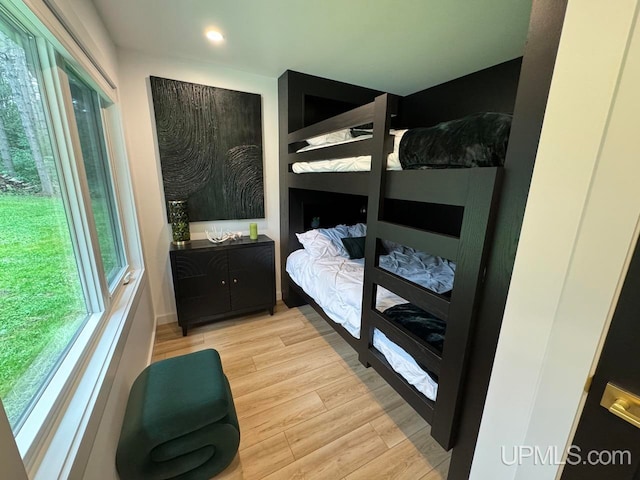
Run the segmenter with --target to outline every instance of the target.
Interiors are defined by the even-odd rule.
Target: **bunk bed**
[[[362,363],[373,368],[422,416],[432,425],[431,434],[446,450],[454,446],[469,344],[473,331],[474,316],[481,294],[483,270],[487,254],[492,222],[499,195],[502,169],[499,165],[476,168],[451,168],[446,164],[436,169],[388,170],[388,158],[397,153],[399,136],[404,133],[401,110],[411,108],[406,99],[364,88],[289,71],[279,81],[281,219],[281,262],[283,299],[288,306],[311,304],[357,352]],[[336,312],[324,311],[311,285],[303,290],[298,272],[315,267],[302,253],[298,235],[315,226],[329,227],[366,221],[364,261],[361,265],[362,291],[359,329],[353,323],[336,321]],[[437,292],[385,267],[385,242],[403,246],[415,252],[425,252],[452,265],[455,272],[452,288]],[[362,126],[372,127],[371,135],[357,141],[339,142],[320,148],[301,148],[308,141],[328,134]],[[445,324],[440,344],[430,341],[409,326],[397,321],[406,312]],[[415,382],[399,366],[394,351],[414,362],[409,367],[421,369],[427,378]],[[360,159],[355,171],[346,171],[339,159]],[[314,161],[330,165],[316,173],[306,167]],[[331,171],[330,163],[337,161],[339,171]],[[352,271],[356,266],[338,258]],[[306,162],[302,170],[294,168],[301,162]],[[302,263],[296,267],[293,260]]]

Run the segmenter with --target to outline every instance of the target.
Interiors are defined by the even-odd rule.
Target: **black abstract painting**
[[[190,221],[205,221],[231,219],[264,218],[264,206],[261,95],[155,77],[150,77],[164,190],[166,200],[187,200]]]

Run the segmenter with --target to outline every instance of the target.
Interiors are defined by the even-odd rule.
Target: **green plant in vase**
[[[168,202],[169,219],[172,229],[172,240],[174,245],[184,245],[190,241],[190,237],[189,220],[186,200],[172,200]]]

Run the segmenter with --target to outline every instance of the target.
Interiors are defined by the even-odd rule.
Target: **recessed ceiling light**
[[[208,30],[206,33],[206,37],[213,42],[220,42],[224,39],[223,34],[216,30]]]

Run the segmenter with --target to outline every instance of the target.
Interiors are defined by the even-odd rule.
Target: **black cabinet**
[[[266,236],[260,235],[258,240],[251,240],[247,237],[214,245],[207,240],[196,240],[185,246],[170,246],[170,256],[178,320],[185,336],[190,326],[206,322],[221,320],[230,316],[266,309],[272,314],[275,306],[275,287],[274,242]]]

